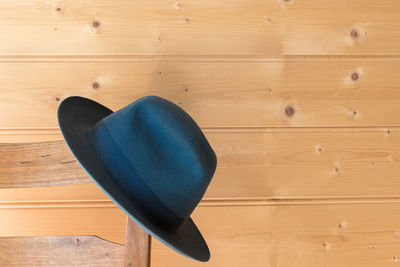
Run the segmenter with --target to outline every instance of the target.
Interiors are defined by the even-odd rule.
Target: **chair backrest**
[[[51,142],[25,143],[17,144],[0,144],[0,188],[11,188],[34,187],[75,184],[91,182],[91,180],[81,168],[72,155],[64,141],[53,141]]]
[[[0,188],[19,188],[40,187],[86,183],[92,181],[79,165],[68,148],[64,141],[54,141],[50,142],[25,143],[17,144],[0,144]],[[124,266],[137,267],[150,267],[151,237],[132,221],[128,218],[127,223],[126,242],[124,262]],[[11,238],[6,242],[19,242],[21,238]],[[36,239],[29,238],[22,241],[26,242],[36,242]],[[48,239],[39,238],[38,242],[46,242],[53,239]],[[116,253],[107,255],[120,255],[117,248]],[[99,251],[103,248],[99,246]],[[66,237],[60,237],[61,240]],[[72,252],[68,251],[69,255]],[[52,241],[49,243],[56,243]],[[82,256],[87,257],[87,255]]]

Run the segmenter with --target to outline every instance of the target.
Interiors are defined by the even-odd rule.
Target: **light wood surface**
[[[70,0],[58,1],[2,0],[0,12],[0,33],[3,38],[0,47],[0,54],[11,55],[94,55],[98,54],[127,55],[240,55],[263,56],[298,55],[400,55],[400,23],[398,13],[398,2],[394,0],[382,0],[378,2],[371,0],[340,0],[336,1],[324,0],[242,0],[231,2],[228,7],[223,0],[206,1],[186,0],[167,1],[157,0],[144,1],[132,0],[90,0],[83,2]]]
[[[106,241],[94,236],[62,236],[58,237],[6,237],[0,238],[0,260],[1,266],[13,266],[17,267],[24,266],[69,266],[73,267],[84,266],[101,266],[118,267],[122,266],[123,250],[123,246]]]
[[[193,216],[199,228],[207,239],[212,255],[209,266],[263,266],[267,263],[273,266],[279,263],[283,267],[296,265],[301,266],[391,266],[396,263],[399,257],[399,235],[400,225],[397,219],[400,203],[368,203],[344,204],[317,203],[297,204],[292,205],[250,206],[201,207],[197,208]],[[185,258],[171,251],[155,239],[152,248],[152,266],[200,266],[205,265]],[[123,221],[121,227],[126,226]]]
[[[7,218],[0,221],[0,238],[12,236],[16,237],[33,236],[94,235],[98,236],[109,241],[123,245],[126,243],[126,215],[93,183],[88,183],[84,184],[79,184],[60,186],[29,188],[16,188],[0,189],[0,218]]]
[[[400,170],[400,154],[398,150],[400,143],[400,128],[389,129],[383,128],[355,129],[348,129],[325,130],[319,129],[292,130],[288,129],[262,130],[207,130],[205,134],[218,155],[218,166],[215,176],[206,194],[206,199],[261,199],[284,198],[309,198],[400,197],[400,181],[398,177]],[[39,186],[63,184],[68,181],[79,183],[91,181],[76,162],[63,141],[41,143],[0,145],[0,188]]]
[[[170,252],[170,250],[154,239],[152,263],[152,267],[175,266],[193,267],[198,266],[230,266],[234,267],[253,266],[278,266],[282,267],[305,266],[319,266],[330,267],[347,266],[356,267],[373,266],[385,267],[396,266],[400,259],[400,222],[398,212],[400,208],[400,203],[394,203],[372,204],[293,205],[275,206],[219,207],[200,207],[195,211],[194,219],[207,240],[211,250],[211,259],[207,264],[195,262]]]
[[[71,152],[69,151],[64,141],[57,142],[38,143],[18,144],[0,144],[0,188],[35,187],[91,182],[92,181],[75,160]]]
[[[158,95],[166,98],[183,107],[196,121],[203,128],[238,127],[352,127],[379,126],[383,127],[400,125],[400,109],[398,102],[400,77],[398,71],[400,64],[398,60],[389,61],[375,60],[289,61],[245,62],[203,61],[162,61],[156,60],[125,62],[109,60],[101,61],[67,62],[61,61],[25,62],[0,62],[0,116],[0,128],[5,135],[17,129],[32,132],[58,128],[56,113],[59,103],[69,95],[79,95],[88,97],[116,110],[145,95]],[[292,107],[294,112],[285,112]],[[354,75],[358,75],[357,80],[353,80]]]
[[[127,220],[126,241],[126,245],[124,263],[124,267],[150,267],[151,265],[150,261],[151,257],[151,236],[145,232],[142,228],[135,223],[135,222],[128,218]]]
[[[326,130],[310,129],[299,131],[280,129],[269,132],[259,131],[215,132],[206,134],[217,153],[219,164],[213,181],[206,196],[212,198],[335,198],[399,196],[399,181],[400,165],[398,152],[400,137],[398,130],[372,129],[330,129]]]
[[[123,212],[113,205],[90,205],[90,203],[85,205],[70,205],[64,203],[64,205],[38,206],[25,206],[25,208],[6,207],[2,206],[0,211],[1,219],[0,224],[1,228],[0,233],[0,239],[3,237],[43,236],[80,235],[95,235],[115,243],[121,244],[125,244],[125,226],[126,217]]]
[[[126,217],[93,183],[58,186],[70,182],[79,183],[89,181],[62,142],[55,111],[61,101],[71,95],[87,96],[115,110],[144,95],[160,95],[183,107],[200,125],[218,155],[218,169],[205,197],[193,214],[193,218],[210,246],[211,260],[207,266],[298,267],[378,267],[394,266],[400,262],[399,186],[400,82],[400,2],[396,0],[267,0],[209,1],[187,0],[162,1],[116,0],[60,1],[0,0],[0,143],[20,143],[0,145],[0,237],[13,236],[6,241],[20,248],[58,244],[59,251],[49,250],[49,261],[55,255],[76,246],[74,239],[60,236],[94,235],[124,245]],[[151,262],[154,267],[185,267],[205,265],[184,258],[155,240],[152,244]],[[112,266],[113,262],[105,262],[120,245],[111,246],[108,257],[102,257],[104,243],[99,244],[99,250],[90,250],[99,240],[90,239],[88,257],[99,256],[90,266]],[[18,256],[25,260],[24,265],[45,259],[28,253]],[[53,185],[46,188],[7,188],[39,185]],[[54,239],[46,237],[32,239],[23,236],[58,236]],[[18,263],[18,257],[7,257],[8,262]],[[118,261],[121,266],[124,260],[121,253]],[[52,143],[30,143],[56,141]]]

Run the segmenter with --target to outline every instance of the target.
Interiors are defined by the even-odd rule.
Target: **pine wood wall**
[[[142,96],[153,94],[167,98],[187,110],[201,126],[218,155],[219,163],[215,178],[194,217],[210,246],[212,257],[208,264],[193,262],[169,250],[157,241],[153,242],[152,267],[227,266],[233,267],[394,266],[400,259],[400,2],[396,0],[207,0],[142,0],[0,0],[0,143],[62,140],[56,123],[56,111],[60,101],[71,95],[82,95],[96,100],[115,110]],[[118,243],[124,243],[125,216],[92,184],[30,189],[0,189],[0,236],[51,235],[96,235]]]

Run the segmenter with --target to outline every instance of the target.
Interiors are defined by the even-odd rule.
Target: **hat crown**
[[[216,158],[215,154],[201,130],[190,116],[178,106],[171,102],[156,96],[147,96],[138,100],[105,118],[102,122],[125,157],[135,169],[135,171],[143,181],[165,206],[169,208],[175,215],[181,218],[185,218],[189,216],[203,196],[210,182],[216,167]]]

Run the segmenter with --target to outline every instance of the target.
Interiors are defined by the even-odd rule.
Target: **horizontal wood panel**
[[[278,263],[282,266],[345,266],[390,266],[398,261],[400,256],[398,253],[400,244],[399,203],[351,204],[320,204],[256,206],[198,207],[193,214],[193,218],[209,245],[211,252],[210,266],[243,266],[247,265],[264,267],[266,263],[272,265]],[[61,232],[72,235],[77,232],[93,234],[98,223],[114,223],[113,228],[115,232],[124,231],[125,224],[110,213],[103,212],[101,216],[92,208],[86,208],[84,213],[76,209],[54,209],[49,207],[40,209],[4,209],[0,207],[1,218],[7,218],[1,225],[1,234],[14,235],[30,233],[30,235],[56,235]],[[152,266],[196,266],[200,264],[180,255],[153,239],[152,254]],[[79,228],[73,227],[77,225],[80,217],[87,217],[97,218],[97,222],[84,220],[80,222]],[[20,227],[20,233],[10,232]],[[111,209],[118,213],[119,208],[115,207]],[[15,223],[10,224],[9,220]],[[44,221],[48,222],[45,226]]]
[[[54,186],[31,188],[4,188],[0,189],[0,206],[4,208],[9,207],[12,205],[19,207],[28,204],[32,208],[37,204],[49,204],[53,203],[60,204],[65,204],[70,206],[75,204],[80,205],[84,203],[88,203],[92,205],[98,205],[104,206],[104,204],[110,204],[109,198],[105,195],[99,187],[93,183],[86,183],[84,184],[79,184],[59,186]]]
[[[3,218],[0,222],[0,238],[11,236],[17,237],[28,236],[56,236],[79,235],[96,235],[110,241],[121,244],[125,244],[125,234],[126,216],[120,209],[115,206],[109,207],[102,207],[79,205],[63,207],[59,205],[54,207],[50,206],[44,206],[37,208],[32,208],[32,205],[24,208],[16,207],[17,208],[0,206],[0,217]]]
[[[207,266],[225,266],[240,267],[245,266],[262,267],[269,266],[292,267],[318,267],[322,266],[329,267],[345,266],[360,267],[393,266],[400,261],[400,219],[399,214],[400,204],[351,204],[345,205],[264,206],[256,207],[200,207],[195,212],[194,219],[209,245],[211,253],[211,258]],[[152,267],[180,267],[203,266],[204,264],[190,260],[173,252],[165,246],[154,240],[152,254]]]
[[[206,194],[206,199],[259,199],[282,198],[322,198],[400,196],[398,173],[400,173],[400,131],[396,128],[391,130],[377,129],[361,129],[329,131],[316,130],[290,131],[290,129],[269,131],[257,130],[250,131],[208,130],[206,136],[217,154],[218,162],[216,173]],[[69,180],[80,183],[89,181],[87,176],[76,162],[63,140],[45,143],[35,143],[24,145],[1,145],[0,150],[8,148],[8,155],[0,162],[1,180],[0,187],[23,187],[37,185],[49,185],[62,184]]]
[[[34,187],[70,184],[91,182],[92,181],[73,157],[65,142],[61,141],[59,142],[13,144],[0,144],[0,188]]]
[[[398,215],[399,203],[339,204],[325,204],[315,203],[298,205],[294,203],[290,205],[209,207],[198,207],[193,214],[193,218],[210,246],[211,256],[210,266],[242,266],[247,265],[264,267],[266,262],[272,265],[278,262],[283,266],[323,266],[347,266],[346,263],[352,266],[389,266],[399,260],[400,228]],[[99,209],[92,207],[57,208],[45,207],[38,209],[4,208],[0,206],[0,216],[8,219],[1,222],[1,235],[12,236],[27,235],[58,235],[94,234],[99,230],[99,225],[112,227],[102,229],[103,237],[115,241],[117,236],[124,240],[125,218],[114,215],[121,211],[116,207]],[[177,254],[153,238],[152,259],[153,266],[196,266],[199,264]],[[114,231],[114,236],[109,234]]]
[[[13,129],[9,130],[0,128],[0,144],[4,145],[12,143],[15,144],[20,144],[36,142],[41,142],[52,141],[63,140],[61,132],[58,128],[48,129],[33,129],[29,130],[25,129],[24,130],[20,129]]]
[[[181,106],[191,114],[201,127],[307,127],[400,126],[400,104],[398,100],[400,92],[400,77],[398,73],[400,61],[360,61],[342,62],[338,61],[240,62],[184,62],[180,61],[168,62],[110,62],[0,62],[0,124],[2,129],[45,129],[57,127],[56,111],[60,101],[71,95],[82,95],[93,99],[116,110],[145,95],[159,95],[172,101]]]
[[[388,55],[400,55],[400,20],[398,14],[400,6],[397,0],[367,1],[292,0],[243,0],[231,2],[228,7],[225,1],[220,0],[207,2],[194,0],[172,1],[153,0],[149,1],[128,0],[50,1],[24,1],[2,0],[0,11],[0,32],[2,39],[0,46],[0,54],[6,55],[15,54],[122,54],[145,55],[240,55],[263,56],[290,55],[363,55],[367,54]]]
[[[218,159],[217,171],[206,196],[212,198],[281,198],[350,197],[371,196],[369,197],[400,195],[400,186],[398,176],[400,172],[400,131],[370,131],[366,129],[358,132],[347,131],[329,132],[242,132],[206,133],[209,140],[216,151]]]
[[[77,266],[121,267],[123,263],[124,247],[118,244],[111,243],[94,236],[63,236],[59,237],[0,237],[0,264],[3,266],[58,266],[68,266],[72,267]]]
[[[29,188],[22,188],[0,189],[0,218],[6,218],[0,221],[0,237],[15,236],[19,237],[28,236],[50,236],[73,235],[96,235],[107,240],[125,245],[126,215],[93,183],[87,183],[85,184],[47,187]]]

